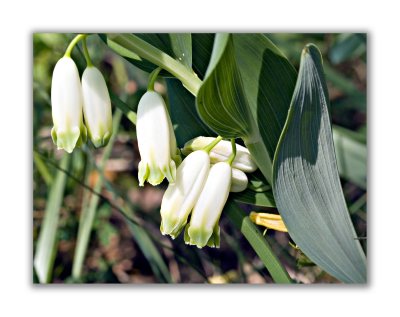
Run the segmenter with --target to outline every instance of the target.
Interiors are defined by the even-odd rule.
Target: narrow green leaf
[[[35,151],[33,154],[34,163],[37,169],[45,182],[47,186],[51,186],[51,184],[53,180],[53,178],[46,165],[43,161],[39,154],[38,155]]]
[[[233,201],[228,200],[223,212],[227,214],[238,230],[240,230],[262,261],[276,283],[282,283],[286,284],[292,282],[286,270],[275,255],[266,239],[262,234],[257,227]]]
[[[135,125],[136,125],[137,114],[124,102],[115,94],[112,92],[110,92],[110,97],[113,105],[123,112],[126,117]]]
[[[192,41],[191,34],[189,33],[170,33],[169,35],[171,43],[171,47],[173,51],[174,55],[177,59],[179,61],[184,64],[184,65],[190,69],[192,68]]]
[[[100,198],[98,195],[92,195],[88,207],[81,216],[78,233],[73,263],[72,274],[73,278],[79,280],[82,273],[83,265],[89,242],[90,234],[92,230],[93,223]],[[113,124],[113,134],[108,144],[105,148],[104,152],[102,156],[99,168],[103,170],[108,159],[111,154],[111,151],[117,134],[122,113],[122,112],[118,110],[114,113]],[[104,176],[101,172],[99,179],[96,183],[93,190],[96,192],[100,192],[104,181]]]
[[[56,251],[56,238],[60,209],[62,204],[66,181],[66,174],[59,170],[56,174],[55,179],[50,189],[42,225],[37,244],[36,253],[34,259],[34,266],[40,283],[49,283],[51,280],[52,271],[54,263]],[[70,162],[70,155],[64,154],[60,164],[63,169],[67,169]]]
[[[364,283],[366,279],[366,260],[349,215],[341,187],[337,166],[328,107],[329,100],[322,65],[321,54],[313,44],[305,46],[302,55],[300,69],[287,120],[276,151],[274,161],[274,196],[279,211],[293,240],[308,257],[323,269],[343,282],[352,283]]]
[[[158,279],[160,281],[169,283],[173,282],[168,268],[160,253],[149,236],[149,233],[143,228],[131,222],[127,222],[133,237],[138,244],[141,250],[148,261],[151,268],[153,272]]]

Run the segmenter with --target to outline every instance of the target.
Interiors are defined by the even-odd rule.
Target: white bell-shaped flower
[[[257,166],[253,160],[249,151],[247,148],[239,144],[236,144],[236,150],[237,152],[231,166],[242,171],[248,173],[254,172],[257,168]],[[212,164],[220,162],[226,161],[232,153],[232,147],[230,141],[222,140],[210,151],[210,159]],[[209,137],[199,136],[185,143],[182,153],[186,155],[193,151],[201,149],[215,140],[217,138]]]
[[[161,95],[153,91],[149,91],[144,94],[139,103],[137,113],[137,121],[136,125],[138,145],[141,158],[139,165],[139,185],[143,186],[146,180],[153,185],[159,185],[166,176],[170,184],[174,182],[176,174],[176,165],[174,159],[179,162],[178,150],[176,146],[176,141],[170,118],[164,101]]]
[[[78,70],[73,60],[69,57],[62,57],[57,63],[53,72],[51,92],[52,115],[54,126],[51,132],[53,142],[57,145],[58,149],[63,149],[70,154],[76,146],[80,146],[82,143],[86,142],[87,134],[86,128],[83,123],[82,106],[83,102],[81,85]]]
[[[101,147],[107,145],[108,142],[112,134],[112,119],[111,102],[108,90],[104,78],[99,70],[93,66],[88,66],[85,70],[82,76],[83,109],[85,123],[88,131],[88,135],[95,147]]]
[[[232,168],[228,162],[221,162],[212,166],[203,189],[193,209],[190,222],[186,227],[185,232],[185,242],[192,245],[196,245],[197,247],[201,248],[207,245],[211,247],[219,247],[220,237],[220,229],[218,224],[221,213],[228,198],[231,185]]]
[[[167,234],[174,238],[176,238],[184,227],[186,225],[188,217],[194,206],[202,190],[207,178],[210,168],[210,162],[208,154],[202,150],[193,152],[185,158],[177,170],[175,183],[170,183],[163,197],[161,207],[161,216],[162,220],[160,228],[163,235]]]

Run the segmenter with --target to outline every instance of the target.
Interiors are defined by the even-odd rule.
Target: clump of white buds
[[[195,245],[200,248],[205,246],[214,247],[219,247],[220,239],[219,219],[230,192],[240,192],[246,189],[248,184],[248,179],[244,171],[250,172],[257,168],[246,148],[233,142],[223,141],[221,137],[215,138],[198,137],[186,143],[182,151],[187,156],[177,170],[175,183],[169,184],[162,201],[161,208],[161,216],[162,220],[160,228],[162,233],[170,235],[172,238],[176,238],[185,226],[184,240],[188,244]]]
[[[107,87],[104,78],[98,69],[92,65],[90,58],[88,54],[85,41],[86,35],[80,34],[75,37],[68,47],[66,53],[57,63],[53,72],[51,92],[52,115],[54,126],[51,132],[52,138],[58,149],[63,149],[69,153],[87,141],[87,134],[95,147],[99,147],[107,145],[112,133],[112,120],[111,103]],[[71,51],[78,41],[84,39],[84,53],[88,66],[83,74],[81,83],[78,70],[74,62],[70,57]],[[83,122],[83,112],[86,125]]]

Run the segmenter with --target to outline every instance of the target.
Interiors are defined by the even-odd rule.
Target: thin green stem
[[[236,145],[235,140],[233,137],[231,140],[232,152],[232,153],[229,157],[226,162],[230,165],[232,165],[232,163],[236,156]]]
[[[157,78],[159,74],[162,69],[161,67],[158,67],[154,70],[153,70],[149,77],[149,80],[147,88],[148,91],[154,91],[154,85]]]
[[[184,86],[196,97],[202,83],[202,82],[193,71],[167,54],[136,36],[132,34],[107,34],[108,38],[112,41],[125,48],[156,65],[161,67],[168,72],[181,81]]]
[[[86,41],[86,37],[85,36],[82,40],[83,47],[83,51],[84,55],[87,65],[87,67],[91,67],[93,66],[88,50]]]
[[[204,151],[208,153],[223,139],[221,136],[218,136],[216,139],[202,149]]]
[[[71,57],[71,53],[73,49],[79,41],[87,37],[87,34],[78,34],[70,43],[65,52],[64,57]]]

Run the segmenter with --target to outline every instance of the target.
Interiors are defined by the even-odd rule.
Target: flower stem
[[[219,136],[209,144],[202,149],[204,151],[208,153],[223,139],[221,136]]]
[[[235,140],[233,137],[231,140],[232,152],[232,153],[229,157],[226,162],[230,165],[232,165],[232,163],[236,156],[236,145]]]
[[[154,91],[154,85],[159,73],[162,69],[163,68],[159,67],[152,71],[152,72],[149,76],[149,82],[147,88],[148,91]]]
[[[129,50],[140,56],[142,58],[147,60],[156,65],[161,67],[168,72],[181,81],[185,88],[196,97],[202,83],[202,82],[193,71],[167,54],[133,34],[107,34],[108,38],[112,41]]]
[[[84,55],[87,65],[87,67],[91,67],[93,66],[88,50],[86,42],[86,36],[82,39],[83,47],[83,51]]]
[[[79,41],[87,37],[87,34],[78,34],[70,43],[65,52],[64,57],[71,57],[71,53],[73,49]]]

